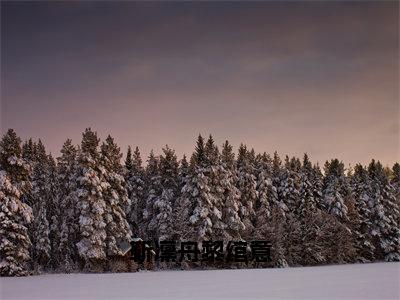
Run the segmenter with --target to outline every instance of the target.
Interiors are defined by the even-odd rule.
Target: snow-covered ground
[[[400,263],[376,263],[372,264],[347,265],[278,269],[218,270],[196,271],[167,271],[114,274],[83,274],[61,275],[48,275],[19,278],[0,278],[2,300],[13,299],[204,299],[218,299],[222,298],[237,299],[400,299]]]

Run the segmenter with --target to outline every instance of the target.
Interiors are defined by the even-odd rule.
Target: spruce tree
[[[398,163],[393,164],[392,173],[391,183],[394,189],[394,191],[396,199],[397,206],[400,207],[400,164]],[[400,214],[399,214],[397,219],[397,223],[400,224]]]
[[[9,129],[0,142],[0,276],[20,276],[27,275],[29,271],[30,253],[31,243],[28,232],[28,227],[32,221],[33,217],[32,211],[30,207],[22,201],[23,194],[28,192],[30,186],[28,180],[30,171],[29,166],[22,158],[21,140],[12,129]]]
[[[303,164],[300,173],[300,179],[299,177],[300,183],[299,190],[300,202],[297,213],[301,218],[306,212],[310,211],[314,211],[317,207],[317,201],[315,198],[316,193],[313,180],[315,177],[314,170],[310,161],[307,154],[305,154],[303,160]]]
[[[76,196],[75,192],[77,185],[75,176],[77,171],[77,150],[70,139],[67,139],[63,145],[61,151],[61,155],[57,159],[57,181],[58,185],[57,194],[58,202],[62,213],[60,223],[60,242],[57,248],[57,255],[59,258],[59,265],[61,269],[67,272],[70,272],[77,268],[78,257],[78,253],[76,245],[78,241],[79,221],[78,198]]]
[[[224,241],[235,240],[241,240],[241,234],[244,230],[245,226],[241,220],[239,213],[240,205],[240,192],[236,186],[237,178],[235,163],[235,156],[231,146],[227,140],[223,145],[221,153],[221,182],[223,198],[223,208],[222,221],[225,225],[224,234]]]
[[[274,191],[274,187],[272,181],[272,161],[270,157],[265,153],[256,157],[256,167],[257,189],[257,194],[258,196],[255,205],[255,211],[256,215],[255,224],[255,233],[256,237],[261,239],[266,237],[268,231],[270,226],[271,208],[271,203],[270,199]]]
[[[106,203],[104,199],[105,194],[109,188],[109,184],[105,180],[104,175],[104,169],[100,166],[99,139],[96,134],[88,127],[83,134],[81,145],[77,160],[76,177],[76,189],[74,193],[75,198],[72,202],[77,203],[79,218],[79,232],[78,241],[76,244],[80,258],[85,269],[93,271],[103,269],[103,263],[106,257],[106,224],[104,220],[104,215],[106,211]]]
[[[310,181],[313,188],[313,193],[316,204],[319,209],[323,209],[324,208],[323,195],[323,180],[324,176],[323,175],[320,167],[318,163],[314,165],[313,166],[313,170],[309,178]]]
[[[0,170],[0,272],[1,276],[20,276],[27,275],[29,268],[28,263],[30,259],[30,255],[29,251],[31,244],[28,233],[28,229],[27,227],[32,220],[33,216],[31,208],[20,200],[21,192],[14,186],[4,170]]]
[[[300,179],[299,172],[300,167],[298,163],[295,158],[290,159],[286,155],[285,165],[281,172],[280,180],[280,184],[278,188],[278,196],[281,202],[283,202],[288,208],[290,212],[294,214],[297,212],[300,202],[300,188],[299,183]]]
[[[106,207],[104,216],[106,227],[105,226],[106,234],[106,252],[108,256],[122,255],[122,254],[119,244],[122,242],[130,242],[132,234],[125,212],[130,205],[125,181],[123,174],[123,168],[120,161],[122,157],[122,153],[112,137],[108,135],[105,142],[101,146],[101,170],[105,180],[108,184],[106,190],[102,193]]]
[[[13,184],[18,184],[17,188],[20,189],[23,194],[25,194],[31,189],[30,182],[30,178],[31,168],[27,161],[22,158],[22,154],[21,139],[17,135],[13,129],[9,129],[2,139],[0,145],[0,163],[1,169],[5,171],[8,177]]]
[[[156,226],[152,225],[154,224],[155,215],[154,204],[160,196],[162,192],[161,179],[159,165],[159,158],[154,155],[153,151],[151,151],[148,159],[148,163],[146,169],[146,183],[147,187],[146,192],[146,206],[143,212],[143,216],[144,224],[143,233],[145,238],[151,240],[157,241],[157,237]]]
[[[52,193],[50,186],[49,163],[45,148],[40,139],[35,146],[32,179],[32,189],[31,194],[33,206],[32,206],[34,218],[32,239],[33,247],[34,245],[32,254],[35,265],[35,268],[44,269],[48,267],[51,253],[51,247],[49,235],[50,233],[49,212],[48,212],[52,199],[51,200]]]
[[[371,237],[372,227],[372,215],[370,207],[370,203],[373,201],[372,194],[371,183],[366,169],[361,165],[359,164],[355,166],[354,173],[352,177],[352,188],[355,201],[355,207],[358,215],[357,219],[353,220],[353,233],[355,236],[355,245],[359,261],[374,261],[374,248]]]
[[[245,226],[243,237],[246,239],[251,238],[252,234],[254,233],[255,215],[254,207],[258,194],[256,189],[257,185],[256,179],[254,173],[254,166],[252,163],[252,154],[248,152],[245,145],[241,144],[239,148],[237,163],[237,177],[238,175],[237,186],[241,194],[240,201],[241,206],[240,209],[240,213],[241,219]]]
[[[165,240],[171,240],[173,236],[173,208],[175,204],[175,200],[178,195],[178,165],[177,158],[174,151],[167,146],[163,150],[163,155],[160,156],[159,163],[159,174],[161,180],[156,182],[160,184],[160,187],[155,187],[155,190],[159,190],[160,192],[153,201],[151,209],[153,216],[149,224],[149,229],[153,232],[155,232],[155,236],[158,241]]]
[[[47,170],[48,178],[47,176],[48,186],[49,200],[47,212],[47,218],[49,222],[49,235],[51,250],[49,263],[51,268],[55,269],[59,267],[61,260],[59,256],[58,248],[60,244],[61,236],[61,232],[62,216],[64,212],[61,209],[61,205],[60,200],[58,196],[59,191],[59,186],[57,174],[57,168],[56,161],[50,153],[47,158],[48,165],[47,166]]]
[[[205,174],[208,178],[211,197],[210,200],[212,201],[210,209],[210,217],[212,225],[212,238],[215,240],[220,240],[226,238],[225,231],[227,226],[224,222],[223,217],[223,211],[225,200],[225,194],[224,194],[227,189],[226,185],[228,182],[224,179],[227,175],[223,167],[218,147],[216,146],[212,136],[210,135],[207,141],[205,146],[206,166],[206,170]]]
[[[210,187],[210,179],[207,175],[207,160],[205,152],[205,145],[204,140],[201,135],[199,135],[195,151],[191,159],[191,170],[186,185],[183,187],[182,192],[183,201],[191,202],[191,207],[189,215],[189,225],[188,229],[190,232],[188,235],[192,241],[200,241],[213,238],[212,220],[213,198]]]
[[[348,221],[347,214],[346,197],[350,196],[349,195],[349,188],[347,180],[344,174],[344,164],[337,159],[334,159],[329,162],[327,161],[325,164],[325,175],[323,189],[323,198],[324,206],[328,213],[335,215],[342,222]]]
[[[324,227],[321,224],[323,216],[323,212],[318,207],[315,197],[318,193],[316,194],[315,188],[313,180],[316,177],[315,170],[312,165],[307,154],[304,155],[302,166],[299,173],[300,178],[299,191],[300,203],[298,207],[296,216],[301,227],[301,265],[314,265],[320,263],[325,262],[325,257],[323,253],[323,246],[324,232],[320,229]]]
[[[189,215],[191,212],[191,205],[190,200],[182,193],[183,189],[189,181],[191,171],[185,155],[180,162],[178,173],[179,181],[179,196],[176,200],[173,210],[174,220],[174,239],[178,241],[185,241],[189,239],[189,234],[188,230],[189,222]]]
[[[272,163],[272,180],[273,188],[270,195],[270,203],[272,207],[276,207],[278,209],[274,212],[277,214],[281,214],[284,219],[286,215],[287,212],[288,214],[289,209],[286,204],[283,200],[279,195],[279,192],[281,188],[281,179],[283,178],[284,170],[281,160],[277,152],[275,150]]]
[[[383,258],[388,261],[400,261],[400,230],[397,221],[399,213],[399,208],[396,202],[395,193],[393,188],[389,181],[388,177],[379,161],[372,160],[372,161],[368,167],[368,172],[370,177],[373,196],[372,207],[371,206],[373,217],[373,229],[372,234],[374,237],[376,249],[376,254],[377,258]]]
[[[133,155],[130,147],[128,147],[127,155],[125,161],[125,179],[127,184],[128,194],[129,199],[131,204],[127,215],[132,231],[135,236],[144,236],[143,227],[144,222],[143,217],[143,212],[146,206],[145,191],[146,184],[145,183],[145,177],[144,170],[142,166],[142,161],[140,152],[138,147],[135,148]]]
[[[30,139],[24,142],[22,146],[22,157],[26,163],[31,164],[34,162],[35,158],[34,156],[35,146],[31,137]]]

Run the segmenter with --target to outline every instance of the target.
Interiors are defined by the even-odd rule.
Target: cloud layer
[[[153,147],[157,152],[167,143],[173,146],[179,154],[191,153],[197,133],[213,134],[220,144],[226,137],[235,145],[244,142],[258,151],[278,151],[283,154],[300,155],[307,151],[313,159],[321,162],[332,157],[343,159],[346,163],[367,162],[374,156],[388,165],[399,159],[398,24],[398,2],[306,2],[302,3],[290,2],[116,2],[2,2],[1,61],[1,132],[12,126],[24,137],[41,137],[53,153],[57,153],[65,138],[72,137],[77,144],[83,129],[91,125],[103,136],[110,132],[124,148],[129,144],[138,145],[146,155]]]

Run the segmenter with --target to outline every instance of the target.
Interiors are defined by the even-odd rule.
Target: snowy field
[[[114,274],[84,274],[62,275],[48,275],[23,278],[1,278],[1,300],[14,299],[183,299],[218,299],[222,298],[237,299],[400,299],[399,275],[400,269],[400,263],[375,263],[368,264],[278,269],[227,270],[191,271],[167,271]]]

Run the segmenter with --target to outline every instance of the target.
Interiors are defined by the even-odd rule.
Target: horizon
[[[396,161],[392,164],[385,164],[378,158],[371,158],[371,160],[365,163],[357,162],[353,164],[342,160],[337,157],[331,157],[321,161],[316,161],[306,152],[297,156],[284,153],[280,153],[276,150],[272,152],[259,151],[250,145],[243,143],[239,144],[238,146],[234,146],[229,140],[224,140],[221,144],[217,144],[213,135],[212,134],[206,135],[198,134],[203,137],[205,143],[211,135],[219,152],[221,152],[222,145],[227,141],[232,146],[232,150],[236,161],[239,148],[241,144],[242,144],[246,147],[248,151],[254,150],[256,155],[260,154],[261,155],[265,153],[272,159],[275,151],[276,151],[283,164],[286,156],[290,159],[294,157],[300,159],[301,163],[306,154],[313,165],[318,165],[324,174],[324,164],[332,160],[337,159],[344,164],[345,171],[352,170],[356,165],[360,164],[366,168],[373,160],[376,162],[381,163],[383,167],[392,169],[394,165],[400,163]],[[193,149],[191,152],[178,155],[173,145],[167,144],[161,147],[159,151],[154,151],[154,149],[150,149],[149,153],[144,153],[138,146],[129,144],[126,149],[122,148],[116,140],[116,142],[121,151],[122,156],[121,159],[121,164],[124,165],[127,153],[128,147],[131,147],[132,153],[137,146],[140,152],[140,156],[142,160],[142,166],[146,167],[151,150],[157,158],[163,154],[163,150],[166,146],[174,151],[179,163],[183,158],[184,155],[188,162],[195,151],[196,144],[198,136],[194,139],[193,145]],[[16,131],[17,136],[21,138],[22,144],[30,139],[35,143],[41,141],[46,148],[46,152],[54,158],[59,157],[62,146],[56,154],[49,151],[43,139],[37,138],[39,139],[30,138],[23,140]],[[90,127],[88,127],[96,133],[99,139],[99,151],[102,143],[105,142],[106,137],[109,135],[115,139],[112,134],[108,134],[104,137],[100,137],[97,132],[97,131]],[[81,140],[75,143],[71,138],[74,147],[80,147]],[[13,130],[12,128],[8,128]]]

